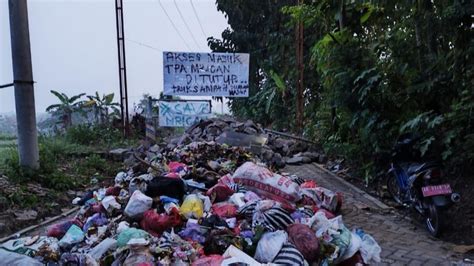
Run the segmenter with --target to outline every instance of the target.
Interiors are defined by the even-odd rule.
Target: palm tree
[[[89,100],[83,105],[86,107],[92,107],[94,110],[96,121],[98,123],[102,123],[109,122],[110,114],[117,116],[120,112],[118,108],[119,104],[113,101],[114,93],[107,94],[100,97],[98,92],[96,92],[95,95],[88,95]],[[108,112],[112,110],[111,114]]]
[[[46,108],[46,111],[52,113],[59,114],[65,129],[69,128],[72,124],[72,114],[78,111],[82,111],[81,106],[82,108],[83,101],[78,101],[81,97],[85,95],[85,93],[78,94],[69,98],[66,94],[57,92],[58,91],[51,90],[51,93],[55,95],[60,101],[60,103],[51,105]]]

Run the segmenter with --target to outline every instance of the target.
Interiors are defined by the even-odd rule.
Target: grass
[[[23,208],[55,202],[55,199],[69,189],[78,190],[83,190],[89,185],[92,177],[101,180],[114,177],[116,173],[122,169],[122,163],[108,160],[100,155],[112,148],[133,146],[139,143],[137,139],[123,139],[119,131],[112,128],[80,126],[72,128],[65,134],[53,137],[42,136],[38,137],[40,160],[40,169],[33,171],[19,166],[19,157],[16,145],[12,143],[0,147],[0,173],[6,175],[15,189],[14,193],[5,193],[0,186],[0,206],[5,208],[13,205]],[[39,183],[42,187],[50,189],[50,195],[43,197],[38,196],[28,190],[26,185],[32,182]]]

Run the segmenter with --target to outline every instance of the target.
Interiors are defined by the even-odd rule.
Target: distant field
[[[7,135],[3,134],[0,134],[0,164],[6,155],[6,150],[17,145],[17,141],[16,136]]]

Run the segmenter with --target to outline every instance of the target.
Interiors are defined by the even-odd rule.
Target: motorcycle
[[[414,143],[421,138],[408,134],[400,136],[395,145],[389,169],[387,173],[387,189],[389,193],[397,203],[407,207],[412,207],[423,216],[426,227],[431,235],[437,237],[440,233],[444,225],[444,221],[443,212],[453,204],[459,202],[461,198],[460,194],[453,192],[449,183],[442,183],[442,177],[441,164],[435,161],[415,162],[418,157],[413,150]]]

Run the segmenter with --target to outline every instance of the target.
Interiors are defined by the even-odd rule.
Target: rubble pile
[[[246,149],[196,137],[190,141],[184,141],[173,147],[162,148],[154,146],[135,156],[141,167],[134,165],[126,172],[118,172],[111,186],[85,192],[83,196],[72,201],[81,208],[74,217],[49,226],[45,236],[24,237],[11,240],[0,245],[0,258],[7,263],[26,265],[270,265],[354,265],[358,263],[380,262],[380,247],[372,237],[358,228],[351,231],[345,226],[339,213],[343,200],[343,195],[320,186],[313,181],[283,172],[276,172]],[[217,131],[209,130],[214,126],[207,126],[199,129],[207,135],[217,136]],[[259,127],[247,127],[239,125],[239,129],[254,128],[258,133]],[[190,131],[199,131],[196,127]]]
[[[257,156],[263,161],[269,164],[280,168],[285,166],[285,164],[298,164],[314,162],[325,163],[327,159],[325,155],[314,151],[314,147],[306,142],[292,139],[286,139],[274,134],[266,132],[261,125],[257,124],[250,120],[243,122],[239,122],[230,117],[220,117],[201,121],[187,129],[183,135],[179,137],[171,139],[167,145],[167,149],[171,149],[194,142],[205,141],[215,141],[222,144],[227,144],[233,146],[247,147]]]

